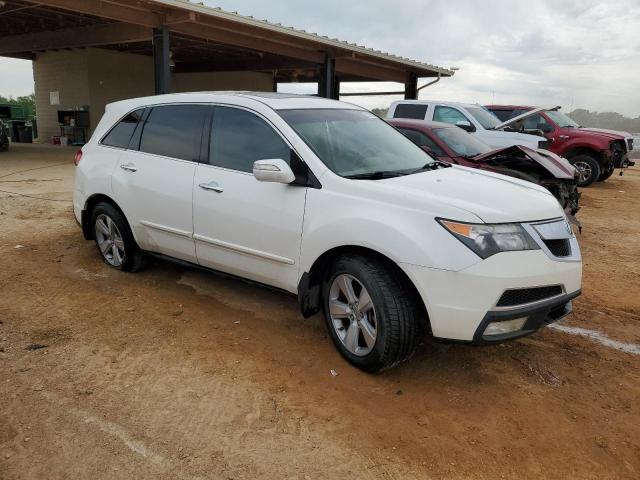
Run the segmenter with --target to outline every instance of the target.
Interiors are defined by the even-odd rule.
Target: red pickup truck
[[[615,168],[623,168],[634,165],[628,154],[633,148],[633,137],[629,133],[607,130],[582,127],[565,114],[559,111],[560,107],[548,108],[525,106],[501,105],[490,105],[485,107],[492,112],[503,122],[499,128],[507,127],[520,132],[543,134],[550,142],[548,147],[550,151],[566,158],[575,166],[579,173],[579,186],[585,187],[596,181],[603,181],[611,176]]]

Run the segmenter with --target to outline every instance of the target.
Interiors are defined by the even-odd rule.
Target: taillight
[[[76,152],[74,162],[74,163],[77,167],[82,158],[83,154],[83,153],[81,149]]]

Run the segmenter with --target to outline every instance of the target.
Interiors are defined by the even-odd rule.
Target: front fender
[[[332,192],[327,189],[309,189],[307,197],[300,262],[300,274],[309,271],[314,262],[324,253],[337,247],[348,246],[364,247],[382,254],[397,264],[406,263],[433,268],[457,271],[470,266],[480,261],[479,257],[457,240],[435,220],[435,215],[425,210],[372,200],[359,196]],[[440,212],[441,216],[446,216],[446,212]],[[468,221],[478,221],[474,217]]]

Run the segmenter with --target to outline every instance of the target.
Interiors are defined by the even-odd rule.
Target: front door
[[[213,114],[208,164],[199,164],[196,168],[193,192],[193,208],[194,236],[198,261],[201,265],[295,292],[297,287],[299,255],[306,195],[306,187],[260,182],[252,175],[253,163],[258,160],[279,158],[288,161],[292,150],[271,124],[254,112],[240,108],[215,106]]]
[[[196,263],[195,247],[193,239],[192,204],[193,180],[199,158],[205,119],[210,107],[199,105],[167,105],[153,107],[144,124],[138,142],[122,154],[112,177],[112,186],[115,196],[135,233],[136,239],[142,249],[175,257]]]

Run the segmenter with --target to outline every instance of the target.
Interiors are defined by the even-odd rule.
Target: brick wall
[[[90,114],[90,134],[97,125],[108,103],[124,99],[154,95],[153,61],[151,57],[95,48],[88,48],[69,51],[46,52],[38,55],[33,63],[35,86],[37,118],[40,142],[50,142],[51,136],[60,134],[56,111],[88,105]],[[273,87],[271,74],[253,72],[217,72],[203,73],[174,74],[172,78],[173,92],[227,90],[240,90],[271,91]],[[50,94],[53,90],[59,92],[60,105],[50,105]]]
[[[35,96],[38,127],[39,141],[49,143],[51,136],[60,134],[57,115],[57,110],[73,109],[79,106],[90,104],[90,99],[88,77],[88,59],[86,49],[69,51],[47,52],[38,54],[33,64],[35,87]],[[60,105],[50,105],[50,92],[59,91]]]

